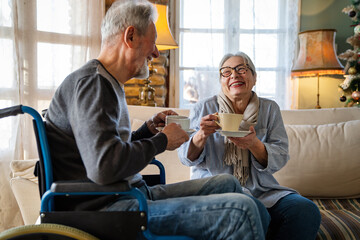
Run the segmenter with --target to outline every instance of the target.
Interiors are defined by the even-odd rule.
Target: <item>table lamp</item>
[[[319,79],[321,75],[334,75],[338,74],[342,75],[344,74],[343,70],[344,68],[339,61],[336,55],[335,46],[335,41],[336,29],[322,29],[320,30],[313,30],[301,32],[299,34],[300,48],[297,60],[296,61],[292,70],[291,76],[309,77],[313,76],[317,76],[317,104],[314,108],[320,109],[321,107],[319,101],[320,94],[319,93]]]
[[[174,39],[171,32],[169,27],[168,20],[167,1],[153,1],[158,13],[158,18],[155,24],[157,31],[157,36],[156,45],[159,51],[168,50],[178,48],[178,45]],[[155,99],[154,101],[155,95],[155,89],[150,86],[150,78],[153,74],[157,72],[153,65],[152,60],[149,63],[149,77],[143,81],[144,87],[140,88],[139,95],[139,104],[145,106],[156,106]]]

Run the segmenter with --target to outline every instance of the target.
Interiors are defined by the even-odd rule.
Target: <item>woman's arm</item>
[[[196,133],[191,140],[188,151],[187,158],[191,160],[192,161],[196,160],[200,155],[203,150],[205,145],[208,138],[211,134],[215,133],[215,130],[219,128],[219,126],[213,121],[217,120],[217,117],[212,114],[210,114],[201,118],[200,127],[199,131],[196,132]]]
[[[254,163],[257,168],[267,171],[272,174],[277,171],[281,169],[286,163],[289,158],[288,151],[288,140],[281,114],[279,106],[275,102],[267,100],[261,103],[260,108],[258,124],[256,128],[257,133],[257,137],[263,144],[266,149],[267,155],[267,164],[266,168],[262,165],[259,157],[252,152],[252,159],[255,160]],[[255,164],[259,163],[257,167]]]
[[[179,147],[178,151],[178,155],[182,163],[187,166],[195,166],[203,163],[208,156],[209,155],[204,153],[208,151],[209,141],[218,127],[214,120],[217,120],[217,117],[212,114],[218,111],[218,106],[216,100],[216,96],[211,97],[213,98],[206,99],[195,104],[191,110],[189,115],[190,121],[190,128],[197,130],[193,133],[190,140]]]

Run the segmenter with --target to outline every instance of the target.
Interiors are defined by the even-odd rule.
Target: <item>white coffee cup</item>
[[[217,113],[219,121],[215,121],[222,129],[224,131],[239,131],[239,127],[241,122],[243,118],[243,114],[227,113]]]
[[[190,129],[190,120],[189,118],[185,116],[173,115],[167,115],[166,117],[165,124],[167,125],[171,123],[176,123],[180,125],[182,129],[186,130],[185,131]]]

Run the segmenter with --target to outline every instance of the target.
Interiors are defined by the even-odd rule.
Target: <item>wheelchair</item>
[[[135,187],[131,187],[127,181],[120,182],[115,184],[103,186],[98,185],[90,181],[63,181],[53,182],[52,165],[49,147],[46,134],[45,125],[41,116],[36,110],[30,107],[21,105],[17,105],[9,108],[0,109],[0,118],[26,113],[32,115],[37,143],[39,158],[36,168],[39,184],[39,188],[41,200],[40,213],[40,220],[41,224],[27,225],[13,228],[0,233],[0,240],[7,239],[11,240],[44,239],[68,240],[71,239],[91,240],[96,239],[106,240],[125,239],[129,240],[133,239],[176,240],[189,240],[193,239],[185,236],[169,236],[157,235],[151,232],[148,227],[148,208],[146,200],[141,191]],[[114,212],[102,211],[70,211],[56,210],[56,197],[91,196],[106,196],[104,195],[117,196],[128,195],[136,198],[139,204],[139,209],[136,211],[118,211]],[[148,185],[159,184],[165,184],[165,170],[162,164],[155,159],[151,162],[159,168],[160,174],[148,175],[144,175],[144,179]]]

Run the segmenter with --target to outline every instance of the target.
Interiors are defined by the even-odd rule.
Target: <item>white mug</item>
[[[167,115],[166,117],[165,124],[167,125],[171,123],[176,123],[180,125],[183,130],[185,130],[185,131],[190,129],[190,120],[189,118],[185,116],[173,115]]]

